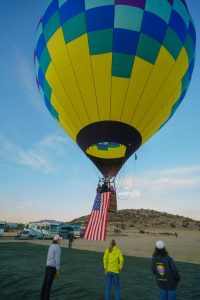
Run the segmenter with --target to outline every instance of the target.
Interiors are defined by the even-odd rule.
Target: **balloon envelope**
[[[47,7],[39,23],[37,30],[37,41],[35,51],[35,67],[38,86],[43,94],[47,108],[60,125],[71,137],[104,175],[115,176],[127,159],[168,121],[174,113],[184,97],[190,81],[193,69],[196,37],[193,22],[188,10],[185,0],[52,0]]]

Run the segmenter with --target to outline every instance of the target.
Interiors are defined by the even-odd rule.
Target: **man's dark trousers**
[[[55,267],[47,266],[45,271],[45,275],[42,288],[41,293],[41,300],[49,300],[50,296],[50,292],[53,281],[54,278],[56,273],[56,269]]]

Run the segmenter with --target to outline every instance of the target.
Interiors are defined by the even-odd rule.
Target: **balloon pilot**
[[[114,178],[109,177],[105,176],[107,177],[99,178],[98,186],[97,187],[96,192],[100,194],[101,193],[109,192],[116,193],[115,184],[115,178],[113,177]]]

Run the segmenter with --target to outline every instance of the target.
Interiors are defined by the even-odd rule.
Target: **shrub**
[[[188,223],[184,223],[183,222],[182,227],[187,228],[188,227]]]
[[[126,228],[125,224],[123,222],[121,225],[121,229],[125,230]]]
[[[131,223],[133,224],[128,225],[131,227],[135,227],[135,224]]]

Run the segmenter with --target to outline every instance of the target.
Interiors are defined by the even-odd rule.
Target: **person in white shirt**
[[[51,246],[49,247],[47,257],[45,273],[44,279],[41,291],[40,298],[42,300],[49,300],[50,296],[50,292],[51,288],[55,275],[59,276],[60,274],[60,264],[61,250],[59,245],[62,239],[63,238],[58,235],[55,235],[53,239],[53,242]]]

